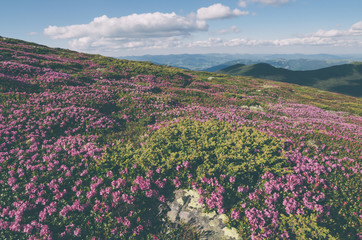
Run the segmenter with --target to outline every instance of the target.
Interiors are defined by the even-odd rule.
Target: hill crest
[[[334,92],[345,94],[357,97],[362,97],[362,63],[356,62],[355,63],[338,65],[315,70],[303,71],[294,71],[286,69],[273,67],[269,64],[264,63],[249,65],[242,65],[238,64],[218,71],[218,72],[232,75],[251,76],[259,78],[291,83],[318,88],[319,89]]]

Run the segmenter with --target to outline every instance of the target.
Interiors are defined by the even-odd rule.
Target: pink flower
[[[239,220],[240,218],[240,212],[236,210],[232,210],[231,214],[231,218],[235,220]]]
[[[87,174],[88,172],[89,171],[85,170],[79,175],[82,176],[83,176]]]
[[[113,176],[113,172],[112,171],[108,171],[110,172],[107,172],[106,176],[109,178],[111,178]]]
[[[189,163],[190,162],[186,161],[182,163],[185,169],[189,168]]]
[[[8,179],[8,182],[9,186],[13,186],[16,182],[17,181],[15,177],[12,177]]]
[[[235,177],[234,176],[230,176],[229,181],[230,183],[234,183],[235,181]]]
[[[281,238],[284,239],[289,239],[289,235],[288,232],[284,231],[282,235],[281,233]]]
[[[179,179],[178,178],[177,176],[174,180],[173,178],[173,183],[174,183],[176,188],[180,187],[181,185],[181,183]]]
[[[166,196],[162,195],[157,199],[160,201],[164,203],[165,201],[165,197]]]
[[[127,227],[128,229],[131,225],[131,222],[125,217],[123,221],[123,225]]]
[[[138,226],[134,229],[131,231],[134,233],[132,234],[136,236],[140,234],[143,229],[143,227],[144,226],[140,225]]]
[[[74,230],[74,235],[78,237],[79,237],[81,233],[81,229],[80,228],[76,228],[78,229]]]

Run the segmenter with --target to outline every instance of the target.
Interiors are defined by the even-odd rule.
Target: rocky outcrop
[[[236,228],[229,229],[226,225],[227,216],[224,214],[219,215],[215,213],[205,213],[201,204],[199,204],[198,200],[200,197],[196,190],[185,190],[179,189],[174,192],[174,196],[173,200],[167,202],[169,209],[167,216],[171,222],[177,223],[182,224],[180,223],[190,224],[202,232],[202,239],[218,240],[223,239],[227,240],[231,240],[240,239],[237,232]]]

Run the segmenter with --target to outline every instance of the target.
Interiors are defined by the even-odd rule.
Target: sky
[[[292,54],[296,53],[309,54],[362,54],[362,0],[215,0],[102,0],[1,0],[0,9],[0,36],[25,40],[53,47],[65,48],[82,52],[99,54],[116,57],[137,55],[154,54],[229,53],[242,54]]]

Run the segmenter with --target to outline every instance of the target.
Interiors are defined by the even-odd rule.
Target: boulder
[[[200,195],[194,190],[187,190],[179,189],[174,192],[174,198],[166,202],[168,206],[167,216],[170,221],[174,223],[181,224],[183,223],[192,225],[196,229],[202,232],[202,239],[218,240],[223,239],[227,240],[231,240],[240,239],[237,232],[236,228],[228,228],[225,223],[227,220],[227,216],[224,214],[219,215],[214,212],[210,213],[206,213],[202,205],[198,201]]]

